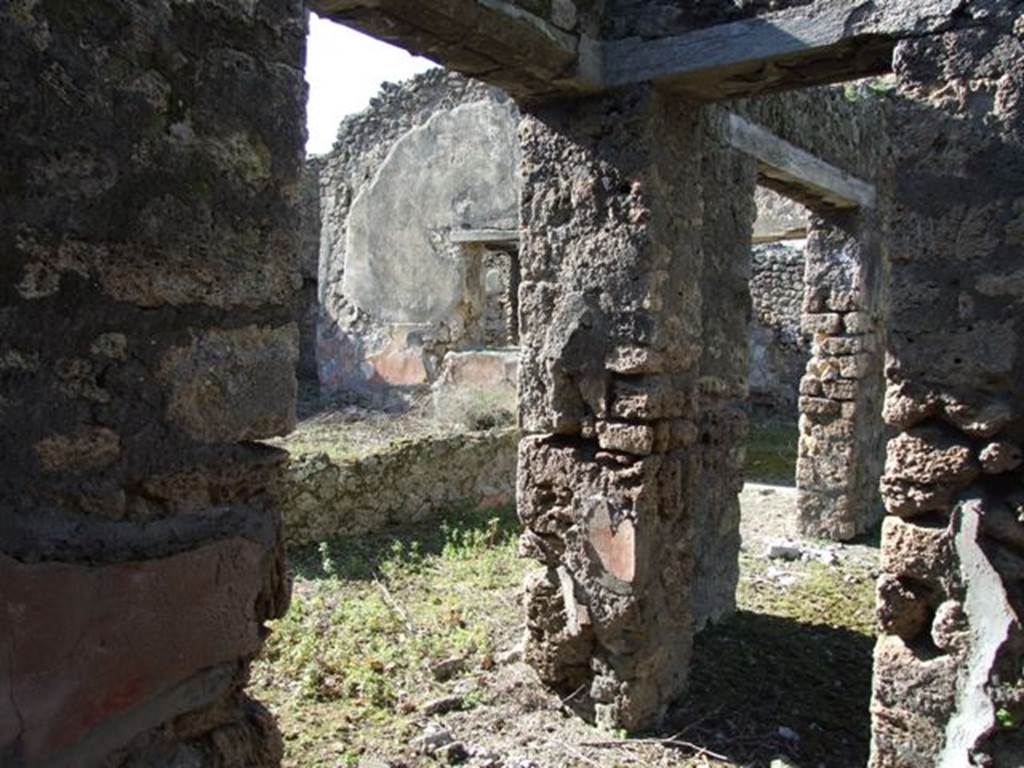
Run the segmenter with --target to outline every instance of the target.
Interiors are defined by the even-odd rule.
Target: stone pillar
[[[899,43],[894,57],[899,86],[888,111],[894,152],[888,182],[891,277],[885,418],[899,433],[889,444],[882,493],[889,516],[884,523],[878,605],[881,634],[875,650],[872,768],[949,768],[964,766],[1014,766],[1024,764],[1024,634],[1020,625],[1024,603],[1024,275],[1024,28],[1017,3],[990,3],[968,29]]]
[[[701,281],[704,273],[701,169],[705,126],[699,109],[674,97],[664,99],[651,89],[640,88],[614,95],[546,108],[524,118],[521,130],[524,158],[521,318],[520,420],[527,434],[520,446],[518,498],[525,552],[543,564],[528,581],[528,662],[576,708],[604,725],[634,729],[651,725],[684,688],[695,627],[732,608],[738,543],[734,508],[714,508],[731,485],[712,478],[709,491],[699,492],[704,447],[697,449],[703,431],[721,439],[715,450],[730,452],[736,430],[703,420],[699,411],[704,356]],[[734,325],[741,346],[746,336],[745,293],[735,310],[743,320],[718,326],[726,343]],[[729,387],[709,377],[706,388],[725,401]],[[726,586],[697,582],[718,573]],[[701,547],[715,548],[711,562],[703,562]],[[745,366],[745,348],[735,356]]]
[[[877,219],[873,211],[825,213],[813,216],[805,253],[805,291],[801,328],[811,342],[811,357],[800,385],[799,451],[796,478],[798,490],[798,526],[801,534],[839,540],[848,540],[866,531],[880,520],[882,510],[877,488],[883,464],[885,429],[881,415],[883,398],[881,296],[882,268]]]
[[[278,517],[265,498],[284,456],[249,441],[289,430],[294,421],[298,226],[295,196],[302,160],[304,12],[301,2],[200,3],[10,2],[0,7],[0,402],[0,765],[172,765],[269,766],[280,762],[280,740],[271,716],[243,694],[248,662],[260,649],[267,619],[281,615],[288,603]]]
[[[703,205],[701,239],[704,265],[700,288],[702,312],[702,347],[697,396],[699,427],[699,481],[695,487],[696,571],[693,579],[695,628],[734,611],[739,573],[738,565],[740,508],[738,496],[743,487],[747,426],[746,405],[749,381],[749,344],[752,307],[750,292],[753,224],[757,215],[756,203],[757,163],[753,158],[730,149],[720,141],[722,110],[710,107],[704,110],[705,133],[701,173]]]
[[[301,297],[299,302],[297,320],[299,331],[298,379],[313,394],[318,393],[318,370],[316,357],[317,333],[320,311],[318,296],[319,257],[321,237],[320,176],[325,161],[320,157],[312,157],[305,162],[299,187],[298,200],[300,215],[299,263],[302,280]]]

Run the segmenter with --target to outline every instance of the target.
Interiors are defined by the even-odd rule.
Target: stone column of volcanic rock
[[[893,154],[886,192],[893,198],[889,218],[891,268],[885,418],[900,433],[889,444],[882,493],[889,515],[884,524],[878,602],[881,635],[875,649],[872,768],[951,768],[955,766],[1014,766],[1024,764],[1024,633],[1020,622],[1024,608],[1024,279],[1024,30],[1019,3],[990,3],[983,18],[962,17],[971,27],[898,44],[894,58],[899,87],[889,108]]]
[[[271,717],[242,693],[248,661],[261,646],[265,620],[280,615],[288,603],[277,516],[264,495],[279,473],[282,453],[246,442],[291,429],[295,397],[297,252],[295,192],[302,163],[305,15],[301,2],[183,3],[176,1],[43,3],[13,0],[0,7],[0,423],[0,765],[266,765],[280,762],[280,741]]]
[[[880,519],[882,512],[877,490],[883,462],[885,429],[882,417],[883,384],[880,309],[882,266],[875,216],[866,211],[822,214],[813,217],[805,255],[804,294],[802,328],[811,343],[811,356],[800,384],[799,451],[796,476],[799,509],[798,526],[803,534],[844,541],[866,531]]]
[[[319,176],[325,163],[323,157],[311,157],[306,160],[299,184],[298,203],[300,214],[299,266],[302,279],[301,297],[298,305],[297,320],[299,331],[299,358],[297,371],[299,380],[315,391],[318,380],[316,352],[317,340],[317,326],[320,310],[318,298],[319,260],[321,237],[320,190]]]
[[[728,148],[721,143],[720,110],[708,108],[705,113],[705,134],[701,176],[703,192],[702,245],[704,268],[700,289],[702,312],[702,352],[698,390],[700,482],[695,486],[694,519],[696,565],[693,581],[695,629],[700,629],[706,621],[734,612],[738,576],[739,526],[740,512],[738,495],[743,485],[749,369],[750,285],[753,224],[757,213],[755,202],[757,167],[755,159]]]
[[[700,561],[698,525],[734,525],[731,507],[720,522],[711,506],[726,485],[711,477],[712,489],[698,497],[696,487],[704,466],[695,447],[701,433],[712,434],[722,451],[731,451],[739,430],[698,417],[697,406],[702,357],[702,190],[700,181],[704,125],[698,108],[642,88],[611,96],[545,108],[526,118],[521,130],[524,166],[521,320],[520,420],[528,435],[519,446],[518,512],[526,527],[522,549],[544,565],[528,581],[528,634],[526,656],[545,682],[571,699],[572,706],[603,725],[634,729],[651,725],[684,687],[696,625],[731,608],[736,566],[719,567]],[[735,330],[725,320],[715,329],[743,346],[746,318],[744,293]],[[698,568],[706,579],[719,572],[728,589],[695,588]],[[738,542],[727,530],[717,557],[736,559]],[[735,275],[724,290],[743,292]],[[744,352],[733,355],[744,366]],[[732,359],[721,370],[732,373]]]

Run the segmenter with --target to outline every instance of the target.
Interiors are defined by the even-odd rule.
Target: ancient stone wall
[[[536,112],[523,122],[524,171],[521,315],[520,421],[528,435],[520,445],[518,505],[526,529],[523,548],[543,565],[528,582],[528,658],[546,682],[573,698],[573,706],[605,724],[634,728],[652,724],[684,686],[693,633],[704,620],[731,610],[738,545],[734,503],[743,414],[730,406],[746,382],[747,279],[754,179],[752,165],[740,163],[716,169],[709,190],[724,213],[707,217],[728,232],[720,244],[708,274],[717,308],[700,303],[704,268],[704,190],[699,182],[708,126],[695,106],[640,89]],[[702,461],[701,440],[721,465]],[[730,184],[742,182],[735,196],[720,196]],[[716,341],[704,346],[704,328]]]
[[[826,214],[813,218],[807,245],[802,327],[811,342],[810,358],[800,385],[800,436],[796,480],[799,491],[799,526],[803,534],[845,540],[871,529],[882,515],[878,489],[887,434],[881,417],[883,393],[882,354],[886,342],[882,318],[884,273],[876,216],[869,211]]]
[[[885,418],[899,433],[889,444],[882,489],[888,516],[883,529],[882,573],[878,587],[878,608],[882,634],[875,649],[872,767],[905,768],[1020,765],[1024,759],[1024,699],[1021,583],[1024,575],[1024,371],[1024,197],[1024,25],[1021,2],[994,2],[961,17],[967,27],[938,36],[899,43],[894,61],[900,87],[888,106],[892,152],[885,181],[891,269]]]
[[[283,516],[285,542],[290,546],[310,544],[341,536],[355,535],[418,522],[462,506],[485,508],[511,503],[514,499],[518,429],[509,428],[484,432],[463,432],[433,437],[403,439],[369,455],[351,458],[333,457],[326,453],[294,453],[274,494]]]
[[[744,481],[750,353],[751,301],[750,295],[752,230],[757,213],[755,202],[756,161],[721,143],[723,111],[709,106],[701,111],[702,122],[700,180],[702,203],[699,217],[701,274],[689,301],[699,297],[701,316],[699,343],[702,348],[697,383],[696,409],[699,427],[696,444],[687,449],[699,461],[697,483],[679,500],[694,507],[692,557],[696,558],[691,584],[694,627],[698,632],[707,623],[734,612],[738,579],[739,528],[740,512],[738,496]]]
[[[809,152],[814,156],[861,179],[869,181],[876,179],[882,167],[886,137],[885,123],[880,114],[880,102],[874,99],[849,99],[842,85],[808,88],[728,102],[727,106],[784,140]],[[762,184],[771,186],[770,179],[761,179]],[[792,189],[782,190],[782,195],[791,195]]]
[[[805,261],[803,250],[792,245],[778,243],[753,246],[750,286],[753,309],[750,332],[750,368],[749,381],[751,406],[776,414],[795,417],[799,384],[810,351],[799,328],[803,303]]]
[[[300,2],[204,3],[14,2],[0,4],[0,416],[0,765],[277,765],[281,747],[272,718],[243,694],[247,662],[261,648],[265,620],[281,615],[288,603],[278,517],[265,496],[284,455],[247,442],[291,429],[295,399],[297,252],[296,190],[301,169],[305,12]]]
[[[434,69],[401,86],[386,85],[368,110],[341,123],[335,148],[321,161],[320,319],[317,348],[320,384],[326,392],[430,383],[445,352],[482,342],[477,294],[482,272],[450,238],[454,230],[495,228],[513,231],[518,228],[516,167],[518,155],[515,139],[516,110],[499,90]]]

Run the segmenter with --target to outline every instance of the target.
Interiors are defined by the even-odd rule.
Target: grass
[[[689,693],[674,717],[677,724],[697,723],[687,737],[731,757],[737,765],[767,765],[774,756],[785,756],[800,766],[826,765],[830,768],[859,767],[867,763],[870,734],[869,708],[875,623],[873,576],[865,566],[839,569],[812,562],[790,565],[793,582],[784,587],[771,578],[770,570],[777,568],[743,554],[737,599],[739,611],[720,625],[711,627],[696,638]],[[798,739],[785,738],[784,731],[798,735]]]
[[[793,485],[795,476],[799,432],[796,422],[762,419],[752,419],[750,423],[746,454],[745,473],[748,481],[779,485]]]
[[[515,644],[522,629],[521,583],[529,564],[515,555],[519,526],[511,507],[485,513],[456,509],[441,520],[391,533],[339,539],[288,553],[295,584],[289,615],[272,623],[270,637],[252,669],[250,692],[276,712],[285,735],[286,768],[356,767],[364,756],[406,757],[408,765],[434,765],[429,758],[409,755],[408,742],[423,731],[423,704],[457,692],[464,717],[475,717],[479,731],[507,721],[521,743],[535,743],[537,724],[529,714],[549,708],[543,742],[567,745],[563,754],[540,759],[540,765],[764,766],[783,755],[797,765],[842,768],[866,763],[870,726],[868,716],[873,636],[873,580],[864,563],[839,569],[814,563],[772,564],[742,553],[737,614],[701,633],[696,640],[688,694],[675,706],[660,735],[677,734],[728,758],[715,762],[661,746],[631,746],[589,753],[578,759],[581,726],[570,732],[561,713],[524,677],[525,705],[512,700],[494,684],[495,654]],[[371,454],[406,436],[438,433],[437,423],[411,415],[350,418],[337,412],[312,419],[286,441],[288,449],[350,456]],[[747,480],[792,485],[797,451],[797,427],[791,422],[752,420],[747,450]],[[440,664],[454,659],[457,667],[450,678],[438,674]]]
[[[515,599],[527,565],[515,553],[517,532],[511,507],[494,513],[455,512],[443,520],[395,535],[377,535],[334,541],[291,554],[295,585],[291,611],[275,623],[262,655],[253,668],[251,691],[278,714],[286,739],[286,766],[303,767],[357,765],[361,753],[398,752],[417,731],[411,720],[417,706],[452,691],[452,683],[437,680],[431,670],[442,661],[461,658],[465,669],[456,679],[493,664],[494,651],[513,642],[510,634],[519,624]],[[471,690],[464,698],[465,706],[474,705]]]
[[[278,715],[286,740],[286,767],[357,766],[361,757],[408,755],[408,741],[423,731],[422,704],[447,694],[461,693],[463,708],[484,722],[500,695],[489,691],[487,682],[496,652],[515,644],[524,621],[518,598],[527,563],[516,557],[518,526],[510,507],[494,513],[455,511],[441,521],[391,535],[375,535],[334,541],[290,554],[296,583],[291,612],[275,623],[262,655],[253,666],[251,692]],[[812,563],[773,565],[743,554],[737,614],[697,636],[689,693],[673,711],[662,734],[685,732],[684,738],[730,758],[712,763],[661,747],[595,751],[582,763],[569,755],[559,765],[767,766],[773,757],[788,756],[797,766],[863,766],[867,757],[873,611],[872,578],[865,565],[845,570]],[[439,663],[456,657],[464,663],[450,680],[438,680],[433,671]],[[579,739],[548,730],[545,740],[566,743]],[[555,728],[566,722],[556,707],[550,716]],[[520,738],[527,742],[536,736],[525,724]],[[780,566],[792,576],[786,583],[776,577]],[[407,765],[435,765],[421,756]]]

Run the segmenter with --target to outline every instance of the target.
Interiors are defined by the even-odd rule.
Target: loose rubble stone
[[[464,658],[460,657],[453,657],[434,664],[431,668],[431,673],[437,681],[444,682],[465,670],[466,663]]]
[[[445,435],[401,439],[363,457],[335,457],[323,452],[294,452],[273,492],[285,523],[284,538],[289,545],[311,544],[340,536],[363,534],[398,525],[422,521],[451,510],[454,506],[467,505],[476,508],[490,508],[512,502],[514,495],[516,456],[519,433],[514,427],[480,432],[455,432]]]
[[[802,557],[804,553],[802,547],[798,544],[786,542],[770,543],[765,553],[769,559],[798,560]]]
[[[454,742],[454,738],[450,732],[442,726],[434,724],[430,724],[421,735],[411,740],[410,745],[413,749],[428,755],[434,754],[440,749]]]
[[[422,713],[427,716],[431,716],[443,714],[464,708],[464,698],[460,695],[449,695],[426,702],[421,709]]]

